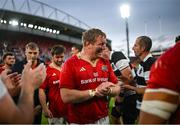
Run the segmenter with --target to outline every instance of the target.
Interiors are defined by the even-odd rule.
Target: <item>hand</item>
[[[9,71],[10,73],[10,70],[6,69],[1,73],[1,78],[3,82],[3,84],[4,82],[7,88],[12,88],[18,86],[20,83],[21,75],[16,72],[8,74]]]
[[[21,74],[19,74],[16,72],[9,74],[7,73],[11,71],[7,69],[5,70],[1,73],[1,78],[3,82],[7,88],[11,96],[16,96],[20,91],[21,83],[20,85]]]
[[[113,83],[109,82],[104,82],[100,84],[96,89],[96,94],[94,94],[98,97],[108,96],[106,95],[108,95],[110,91],[110,87],[113,87],[115,85]]]
[[[44,116],[48,118],[53,118],[53,115],[51,111],[47,108],[47,109],[42,111],[44,111]]]
[[[37,105],[34,109],[34,114],[35,116],[39,114],[40,112],[41,114],[41,105]]]
[[[126,89],[131,90],[135,90],[136,87],[135,86],[127,85],[123,85],[123,88]]]
[[[31,69],[32,62],[30,60],[25,66],[23,72],[22,71],[22,75],[21,82],[23,87],[24,85],[24,89],[31,89],[29,90],[33,91],[40,86],[41,82],[42,84],[44,80],[45,80],[46,76],[46,69],[44,64],[40,64],[39,66],[34,69]]]

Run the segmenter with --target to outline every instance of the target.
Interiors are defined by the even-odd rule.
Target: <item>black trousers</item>
[[[33,125],[34,124],[41,124],[41,122],[42,112],[40,113],[34,117]]]
[[[123,103],[123,110],[122,108],[123,112],[122,115],[123,119],[123,123],[126,124],[134,124],[136,120],[138,115],[138,111],[136,107],[136,105],[137,95],[133,94],[135,95],[131,95],[124,98]]]
[[[138,111],[136,107],[136,105],[137,95],[135,94],[131,95],[128,96],[122,98],[124,98],[122,102],[120,103],[116,103],[116,107],[113,107],[111,114],[113,116],[117,118],[120,118],[118,117],[122,116],[123,122],[125,124],[134,124],[136,120],[138,115]]]

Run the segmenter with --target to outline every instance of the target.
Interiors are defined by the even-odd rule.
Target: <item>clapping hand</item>
[[[46,69],[44,64],[43,63],[39,65],[39,66],[34,69],[31,68],[32,62],[33,61],[29,61],[25,66],[23,71],[22,74],[21,83],[22,81],[22,86],[26,86],[23,88],[27,89],[31,89],[29,90],[33,91],[41,85],[45,79],[46,77]]]
[[[107,96],[110,92],[110,90],[111,92],[110,87],[113,87],[115,85],[113,83],[109,82],[104,82],[100,84],[96,89],[96,96],[99,97]]]
[[[5,69],[1,74],[1,79],[7,88],[11,96],[15,96],[19,93],[21,84],[20,85],[21,74],[16,73],[18,72],[10,73],[11,71],[9,69]]]

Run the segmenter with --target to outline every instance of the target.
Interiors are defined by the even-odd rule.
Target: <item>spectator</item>
[[[74,45],[73,47],[72,45],[71,52],[72,57],[73,56],[77,54],[81,51],[82,48],[81,45]]]
[[[60,90],[63,102],[71,104],[68,107],[68,122],[72,124],[109,124],[108,109],[108,103],[107,96],[114,96],[119,94],[120,90],[120,86],[115,83],[119,83],[118,82],[116,77],[108,60],[99,57],[101,53],[105,48],[106,42],[106,35],[101,30],[97,29],[90,29],[83,33],[82,40],[83,38],[83,48],[81,52],[67,60],[63,66],[61,75],[60,80]]]
[[[180,35],[175,38],[175,43],[180,42]]]
[[[111,114],[113,117],[113,124],[120,124],[120,116],[122,116],[123,122],[125,124],[134,124],[137,117],[136,102],[136,92],[132,90],[127,90],[129,91],[121,91],[121,92],[118,97],[117,95],[115,102],[115,106],[112,108],[112,112]],[[106,44],[106,49],[103,51],[102,56],[107,59],[110,60],[111,64],[111,65],[116,76],[120,78],[119,80],[122,82],[122,85],[125,84],[135,85],[134,80],[133,74],[130,67],[129,60],[121,51],[112,51],[112,49],[110,45],[108,44]]]
[[[40,63],[44,63],[42,61],[38,59],[39,53],[39,48],[37,44],[33,42],[29,42],[31,43],[26,44],[25,49],[25,54],[26,58],[25,59],[14,64],[13,68],[13,72],[17,72],[21,74],[24,68],[24,66],[30,59],[32,62],[31,68],[33,69],[39,65]],[[36,89],[34,93],[34,116],[35,114],[34,118],[34,122],[32,123],[36,124],[40,124],[41,122],[41,117],[42,111],[39,99],[39,94],[38,90],[40,89]],[[14,97],[14,99],[16,103],[18,99],[18,95],[15,99]]]
[[[59,88],[59,77],[61,70],[62,65],[64,61],[65,48],[63,46],[59,45],[56,45],[52,47],[51,52],[52,57],[51,62],[47,68],[47,72],[46,70],[47,75],[45,80],[43,84],[40,86],[39,93],[40,102],[42,106],[45,116],[48,117],[49,124],[63,124],[66,110],[66,106],[62,101]],[[49,106],[47,105],[47,101],[49,102]],[[46,96],[46,91],[47,93],[47,99]]]
[[[28,123],[32,123],[33,119],[33,97],[34,91],[44,80],[46,76],[46,70],[44,65],[42,64],[40,65],[36,68],[32,70],[31,67],[32,62],[30,62],[26,64],[22,74],[21,83],[22,84],[20,96],[17,106],[15,104],[12,99],[8,93],[6,87],[2,84],[15,84],[12,82],[15,82],[13,78],[15,77],[15,76],[11,74],[7,75],[7,70],[3,71],[1,75],[0,86],[0,105],[1,109],[0,114],[0,123],[18,124],[22,124],[22,123],[26,124]]]
[[[178,58],[180,54],[180,42],[176,43],[174,47],[168,50],[161,56],[159,58],[155,63],[152,68],[150,73],[150,77],[147,88],[145,92],[141,108],[140,118],[139,123],[142,124],[161,124],[165,123],[172,124],[180,124],[180,75],[179,70],[180,72],[180,65],[179,67],[180,62],[180,58]]]
[[[9,71],[8,73],[12,72],[12,67],[15,63],[15,56],[12,52],[8,52],[4,54],[3,57],[3,61],[4,65],[0,68],[0,74],[3,70],[7,70]],[[12,97],[15,97],[19,92],[20,94],[20,86],[21,88],[20,82],[14,82],[14,84],[5,84],[6,87],[9,93]],[[19,80],[21,75],[19,74],[18,76],[17,73],[15,73],[13,74],[17,77],[14,77],[14,80],[17,81]]]
[[[5,69],[11,69],[12,67],[15,63],[15,57],[13,53],[11,52],[7,52],[3,55],[3,59],[2,57],[4,65],[1,67],[0,68],[0,73]]]

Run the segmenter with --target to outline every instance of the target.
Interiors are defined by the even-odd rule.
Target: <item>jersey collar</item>
[[[143,59],[143,63],[144,62],[150,57],[152,57],[152,54],[150,53]]]

